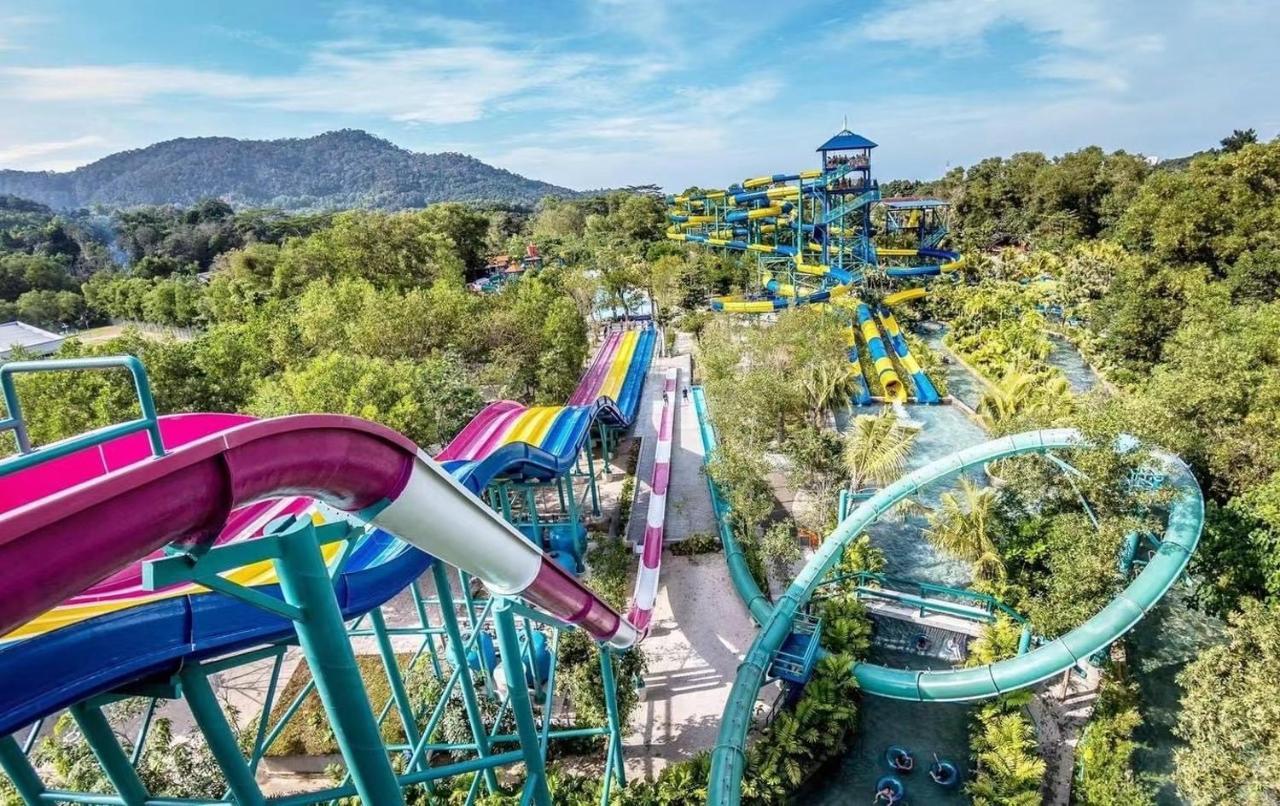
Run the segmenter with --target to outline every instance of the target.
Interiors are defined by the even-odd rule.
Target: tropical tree
[[[1069,393],[1069,386],[1065,378],[1058,373],[1047,378],[1042,374],[1017,370],[1007,372],[992,386],[985,391],[979,402],[978,414],[984,425],[990,430],[997,431],[1019,415],[1036,414],[1051,416],[1058,402],[1064,400]]]
[[[996,519],[997,493],[993,488],[979,486],[965,476],[960,480],[959,491],[947,491],[941,497],[941,506],[929,515],[930,526],[926,531],[927,538],[941,550],[973,564],[975,576],[983,581],[1003,581],[1006,576],[1006,569],[993,535]]]
[[[896,414],[889,410],[877,415],[862,415],[855,418],[853,425],[845,440],[844,451],[844,464],[850,478],[849,489],[856,492],[872,485],[886,485],[902,474],[919,432],[901,425]]]
[[[1178,675],[1184,691],[1176,732],[1187,744],[1175,752],[1176,768],[1174,778],[1182,795],[1196,806],[1231,802],[1261,806],[1280,802],[1280,698],[1275,697],[1280,685],[1280,604],[1263,605],[1247,598],[1230,620],[1224,643],[1206,649]]]
[[[1040,789],[1046,769],[1045,761],[1037,755],[1034,728],[1020,712],[993,713],[985,712],[980,717],[981,729],[974,737],[978,773],[966,788],[972,798],[974,806],[1038,806],[1042,803]]]

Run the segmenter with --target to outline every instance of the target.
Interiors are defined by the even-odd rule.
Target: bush
[[[680,556],[689,556],[701,554],[719,552],[722,548],[719,538],[715,534],[701,532],[696,533],[681,541],[670,544],[670,550],[673,555]]]
[[[1136,775],[1132,766],[1132,756],[1139,746],[1133,739],[1134,731],[1142,724],[1136,686],[1131,682],[1119,680],[1114,674],[1107,674],[1103,679],[1093,715],[1077,748],[1077,771],[1073,789],[1073,801],[1080,806],[1149,806],[1155,802],[1153,788],[1150,781]]]

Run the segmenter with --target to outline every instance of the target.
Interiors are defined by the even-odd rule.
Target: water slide
[[[515,449],[497,461],[436,462],[393,431],[352,417],[313,415],[259,421],[242,415],[205,414],[162,416],[159,426],[168,455],[153,460],[145,435],[133,433],[8,475],[0,489],[0,711],[0,732],[8,733],[71,704],[134,680],[174,671],[185,658],[207,658],[286,637],[294,632],[291,622],[233,598],[189,584],[151,592],[142,586],[142,563],[175,541],[224,544],[255,538],[270,521],[285,515],[308,514],[317,521],[356,512],[375,527],[355,545],[333,582],[345,618],[353,618],[387,601],[427,569],[435,556],[480,577],[494,593],[518,595],[619,648],[631,644],[639,635],[631,625],[472,494],[499,474],[527,469],[530,456]],[[652,332],[638,335],[626,358],[614,351],[592,387],[598,403],[577,409],[601,416],[634,413],[652,345]],[[270,563],[238,568],[228,579],[277,598],[281,595]],[[484,411],[458,435],[476,435],[488,427]],[[584,379],[585,386],[609,345],[608,339]],[[617,393],[622,405],[599,393]],[[338,552],[328,546],[326,561]]]
[[[886,398],[893,402],[903,402],[907,399],[906,388],[902,383],[885,348],[879,329],[866,303],[858,303],[856,310],[856,321]]]
[[[881,323],[884,327],[890,345],[902,366],[911,377],[916,390],[916,401],[923,404],[934,405],[941,403],[941,398],[936,389],[910,352],[909,347],[894,316],[887,306],[881,305],[878,312]]]
[[[664,379],[662,403],[660,411],[654,462],[650,482],[650,489],[640,563],[631,605],[627,618],[643,635],[648,631],[657,595],[664,535],[667,490],[670,478],[673,428],[679,382],[679,369],[669,368]]]
[[[1168,509],[1162,541],[1142,572],[1105,608],[1069,633],[1018,656],[981,667],[923,671],[891,668],[858,662],[852,671],[862,690],[874,695],[906,700],[944,702],[984,699],[1022,689],[1060,674],[1107,647],[1131,629],[1163,596],[1182,575],[1197,545],[1204,521],[1204,501],[1191,469],[1170,453],[1151,453],[1176,495]],[[754,584],[741,554],[724,545],[733,583],[761,629],[739,668],[721,722],[721,729],[712,757],[709,804],[737,804],[744,766],[746,739],[755,700],[773,656],[789,635],[797,613],[841,557],[846,546],[887,511],[925,487],[991,461],[1024,454],[1044,454],[1081,445],[1081,435],[1072,428],[1026,432],[986,442],[935,461],[905,475],[859,504],[824,542],[776,604],[770,603]],[[711,428],[704,426],[704,443]],[[705,405],[698,414],[705,418]]]
[[[850,373],[854,379],[856,387],[852,402],[855,406],[866,406],[872,403],[871,393],[862,371],[856,328],[852,322],[847,329],[846,337],[847,359],[850,366]]]
[[[606,338],[567,406],[528,406],[506,399],[489,403],[436,457],[446,468],[460,476],[473,492],[480,492],[492,477],[516,470],[526,477],[549,480],[568,471],[597,421],[618,428],[628,427],[635,417],[646,373],[656,345],[657,331],[651,328],[616,332]]]
[[[937,262],[919,265],[900,267],[886,267],[885,272],[886,276],[894,278],[907,278],[933,276],[957,270],[963,267],[965,260],[960,254],[952,251],[933,248],[923,247],[919,248],[876,248],[877,257],[919,257]]]

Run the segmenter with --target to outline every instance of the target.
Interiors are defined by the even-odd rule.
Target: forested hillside
[[[66,173],[0,170],[0,194],[12,194],[64,210],[92,206],[122,207],[171,204],[189,205],[206,198],[221,198],[236,207],[272,207],[287,210],[333,210],[353,208],[406,209],[443,201],[490,202],[531,206],[544,196],[574,196],[573,190],[519,176],[459,153],[426,154],[411,152],[360,130],[341,130],[309,138],[256,141],[222,137],[180,138],[109,156]]]

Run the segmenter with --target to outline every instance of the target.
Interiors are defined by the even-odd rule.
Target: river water
[[[968,724],[972,706],[961,704],[922,704],[865,696],[861,709],[859,731],[851,751],[834,764],[796,802],[826,805],[870,803],[876,781],[889,771],[883,755],[891,743],[909,748],[916,756],[919,770],[903,779],[909,804],[948,806],[970,802],[961,790],[943,791],[924,774],[933,752],[965,769],[969,763]],[[1189,608],[1185,590],[1175,589],[1131,632],[1131,669],[1142,693],[1144,724],[1136,737],[1145,746],[1135,757],[1137,769],[1165,780],[1171,774],[1173,753],[1179,742],[1173,734],[1181,691],[1175,680],[1177,673],[1204,648],[1221,640],[1222,623]],[[917,517],[901,522],[889,518],[869,529],[874,543],[886,551],[889,575],[962,587],[970,581],[968,565],[936,552],[922,534],[924,519]],[[985,433],[957,406],[911,406],[910,416],[924,425],[909,464],[909,470],[985,439]],[[1069,341],[1055,335],[1048,363],[1061,370],[1074,392],[1085,393],[1100,383],[1096,375]],[[949,394],[976,408],[984,385],[955,361],[945,365]],[[923,668],[941,661],[874,647],[871,661],[904,668]],[[919,335],[939,356],[947,354],[941,343],[946,330],[937,325],[924,327]],[[1182,806],[1185,802],[1166,781],[1159,792],[1159,806]],[[858,410],[836,417],[842,431]],[[927,501],[948,489],[944,484],[921,496]]]

